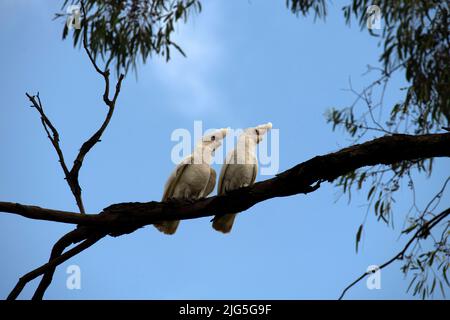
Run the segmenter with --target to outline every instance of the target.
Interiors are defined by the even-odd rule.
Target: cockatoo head
[[[270,122],[266,124],[259,125],[255,127],[248,128],[244,130],[245,137],[252,140],[257,144],[261,142],[264,136],[272,127],[272,123]]]
[[[201,144],[202,149],[206,149],[213,153],[213,152],[221,146],[222,142],[229,130],[229,128],[223,128],[214,131],[210,133],[203,136],[200,144]]]

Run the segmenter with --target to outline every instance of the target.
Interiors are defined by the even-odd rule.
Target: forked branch
[[[109,62],[107,62],[104,72],[100,69],[88,47],[87,40],[87,18],[83,1],[81,1],[82,8],[84,15],[84,31],[83,46],[95,70],[103,77],[105,84],[103,99],[108,108],[108,112],[101,126],[81,147],[75,159],[72,167],[69,171],[65,163],[62,151],[59,145],[59,136],[58,132],[44,113],[41,101],[38,94],[37,99],[27,94],[34,107],[38,110],[41,115],[42,124],[57,153],[65,175],[66,180],[76,200],[80,213],[85,214],[85,209],[83,203],[81,194],[82,190],[79,181],[79,173],[86,155],[101,138],[111,119],[115,109],[116,102],[120,92],[122,82],[124,78],[123,74],[120,75],[116,84],[114,94],[112,99],[109,98],[110,84],[109,76],[110,72],[108,68]],[[69,245],[76,242],[71,241],[72,233],[68,233],[59,240],[53,247],[49,263],[59,257]],[[33,297],[35,299],[42,299],[44,292],[51,283],[56,266],[46,269],[45,274],[40,283]],[[78,239],[78,242],[84,239]]]

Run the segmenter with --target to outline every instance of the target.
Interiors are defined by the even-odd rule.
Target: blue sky
[[[114,116],[100,143],[88,155],[80,175],[86,210],[94,214],[112,203],[161,199],[164,183],[174,166],[170,159],[171,150],[175,143],[169,138],[175,128],[193,129],[194,120],[202,120],[205,128],[223,127],[243,128],[271,121],[280,133],[280,172],[316,155],[335,151],[351,143],[344,134],[333,132],[323,116],[327,108],[349,105],[354,97],[347,91],[349,76],[357,89],[370,81],[370,76],[363,76],[367,64],[376,65],[380,50],[377,46],[377,39],[355,26],[346,27],[340,7],[343,3],[331,4],[326,22],[295,16],[288,11],[283,2],[265,1],[204,1],[202,13],[178,28],[176,38],[187,54],[187,59],[175,54],[171,62],[155,59],[140,67],[137,80],[132,73],[125,79]],[[355,234],[365,215],[366,190],[354,194],[350,204],[332,184],[325,184],[313,194],[271,200],[259,204],[239,216],[231,234],[219,234],[212,229],[208,218],[182,222],[176,234],[169,238],[150,226],[119,238],[107,238],[59,267],[45,297],[51,299],[336,299],[343,288],[373,264],[381,264],[402,247],[406,239],[398,237],[405,213],[412,200],[405,181],[397,198],[395,230],[377,222],[373,214],[368,217],[360,252],[355,254]],[[61,7],[58,1],[5,0],[0,3],[1,76],[0,81],[0,145],[2,149],[0,172],[0,199],[58,209],[76,211],[75,203],[67,186],[53,150],[43,131],[36,111],[30,108],[24,92],[40,93],[46,112],[60,131],[62,147],[70,165],[82,142],[98,128],[106,112],[101,96],[104,82],[93,69],[83,51],[72,47],[71,41],[61,41],[62,21],[52,21],[53,15]],[[69,225],[30,220],[7,214],[0,214],[0,297],[6,297],[20,276],[46,262],[53,242],[73,227]],[[408,285],[397,263],[382,271],[381,290],[368,290],[364,281],[351,290],[346,297],[354,299],[399,299],[412,298],[405,292]],[[449,159],[437,161],[432,178],[417,177],[418,203],[423,205],[437,192],[448,173]],[[81,290],[66,289],[67,267],[74,264],[81,267]],[[387,106],[401,98],[402,79],[394,79],[386,98]],[[35,280],[23,292],[20,298],[29,298],[37,284]],[[271,176],[258,176],[259,181]]]

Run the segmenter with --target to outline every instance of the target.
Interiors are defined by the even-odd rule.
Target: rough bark
[[[417,136],[405,135],[386,136],[365,143],[352,146],[333,153],[315,157],[279,174],[275,177],[229,193],[225,195],[211,197],[192,202],[174,200],[166,202],[158,202],[154,201],[142,203],[137,202],[121,203],[111,205],[98,214],[91,214],[81,215],[74,212],[61,211],[7,202],[0,202],[0,211],[18,214],[28,218],[75,224],[92,227],[115,236],[132,232],[137,228],[163,220],[181,220],[192,219],[231,212],[242,212],[258,203],[272,198],[288,196],[302,193],[306,194],[315,190],[325,181],[331,182],[338,177],[362,167],[380,164],[390,165],[402,161],[410,161],[434,157],[450,157],[450,133]]]

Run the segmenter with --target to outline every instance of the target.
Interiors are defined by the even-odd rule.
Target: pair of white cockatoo
[[[214,190],[216,179],[216,171],[210,166],[215,150],[220,147],[229,129],[221,129],[209,134],[203,136],[201,141],[195,146],[194,152],[180,163],[171,174],[165,185],[162,201],[166,201],[170,199],[176,199],[195,200],[206,197]],[[252,185],[255,181],[258,169],[258,165],[256,151],[257,144],[262,141],[263,137],[272,127],[272,123],[268,123],[254,127],[245,129],[238,139],[236,148],[229,152],[221,169],[218,185],[217,195],[222,195],[232,190]],[[230,232],[234,222],[235,217],[237,213],[232,213],[214,217],[212,226],[216,230],[225,233]],[[180,221],[163,221],[154,225],[158,230],[166,234],[175,234]]]

